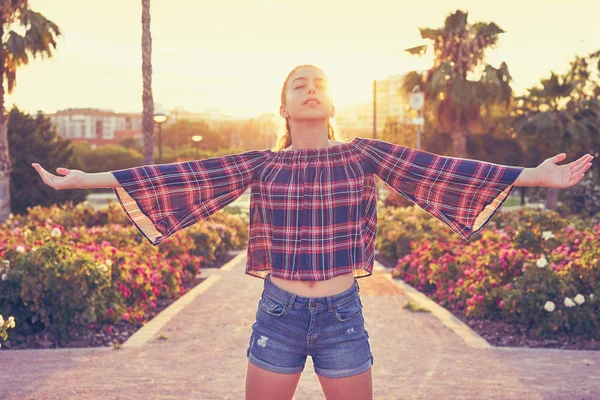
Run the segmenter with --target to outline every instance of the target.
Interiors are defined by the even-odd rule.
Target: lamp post
[[[154,114],[153,118],[154,122],[158,124],[159,130],[159,161],[157,162],[161,163],[162,161],[162,145],[161,141],[162,131],[161,127],[163,123],[167,121],[168,117],[168,116],[162,113],[156,113],[158,114]]]
[[[200,142],[203,138],[201,135],[194,135],[193,134],[192,139],[196,144],[196,159],[198,159],[199,155],[198,151]]]

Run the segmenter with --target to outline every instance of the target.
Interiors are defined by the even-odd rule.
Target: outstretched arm
[[[120,186],[118,181],[111,172],[91,173],[86,173],[79,170],[60,167],[56,169],[57,173],[65,176],[57,176],[52,174],[47,171],[38,163],[31,164],[39,173],[44,183],[56,190],[73,189],[106,188],[112,188]]]
[[[547,159],[536,168],[525,168],[514,183],[515,186],[540,186],[552,188],[567,188],[580,182],[586,172],[592,165],[593,156],[588,153],[577,160],[565,165],[556,165],[557,162],[562,161],[566,156],[565,152]]]

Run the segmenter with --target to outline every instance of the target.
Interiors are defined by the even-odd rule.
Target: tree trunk
[[[521,194],[521,206],[524,206],[525,204],[525,200],[526,186],[523,186],[519,187]]]
[[[548,210],[552,210],[556,208],[559,191],[559,189],[555,188],[547,188],[545,203],[545,208]]]
[[[12,168],[10,157],[8,137],[8,119],[5,111],[4,102],[5,93],[4,86],[4,61],[0,65],[0,223],[7,220],[11,211],[10,202],[10,180]],[[0,38],[2,38],[4,33],[4,18],[0,18]],[[5,60],[4,46],[0,42],[0,60]]]
[[[142,125],[144,145],[144,162],[146,165],[154,163],[154,140],[153,142],[154,122],[153,117],[154,111],[154,107],[152,91],[152,65],[151,61],[152,43],[150,25],[150,0],[142,0],[142,64],[143,86],[143,93],[142,97],[143,105]]]
[[[453,157],[460,158],[467,158],[467,142],[468,130],[463,128],[464,129],[460,129],[454,130],[451,134],[453,145]]]

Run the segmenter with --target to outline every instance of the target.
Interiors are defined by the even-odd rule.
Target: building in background
[[[106,109],[82,108],[70,108],[47,115],[55,126],[60,137],[77,142],[89,142],[93,147],[109,144],[117,144],[125,138],[134,138],[142,142],[142,113],[121,113]],[[170,125],[182,120],[195,121],[204,121],[210,129],[224,136],[229,147],[244,149],[261,149],[273,147],[277,137],[277,117],[271,113],[265,113],[253,118],[233,118],[213,108],[198,112],[187,111],[180,106],[167,111],[156,104],[155,109],[165,113],[169,117],[164,125]]]
[[[118,113],[112,110],[105,109],[83,108],[68,108],[70,109],[60,110],[53,114],[47,115],[55,126],[60,137],[71,140],[74,142],[86,142],[95,145],[118,144],[121,139],[131,137],[138,138],[142,138],[141,122],[142,118],[141,113]]]
[[[375,97],[376,95],[376,131],[377,137],[381,136],[387,120],[396,121],[400,123],[405,123],[407,115],[407,104],[401,95],[401,88],[406,74],[396,74],[382,80],[376,80]],[[373,99],[369,102],[336,110],[336,123],[345,138],[350,139],[356,136],[373,138]]]

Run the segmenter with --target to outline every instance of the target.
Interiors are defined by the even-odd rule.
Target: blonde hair
[[[285,129],[279,136],[273,151],[280,151],[288,147],[292,144],[291,128],[290,127],[289,119],[286,118],[285,125]],[[286,106],[286,96],[289,80],[298,69],[306,67],[314,68],[322,72],[324,72],[321,69],[313,65],[301,65],[295,67],[287,76],[284,82],[281,93],[281,104]],[[335,117],[329,119],[328,126],[328,139],[339,141],[347,141],[340,132],[335,123]]]

